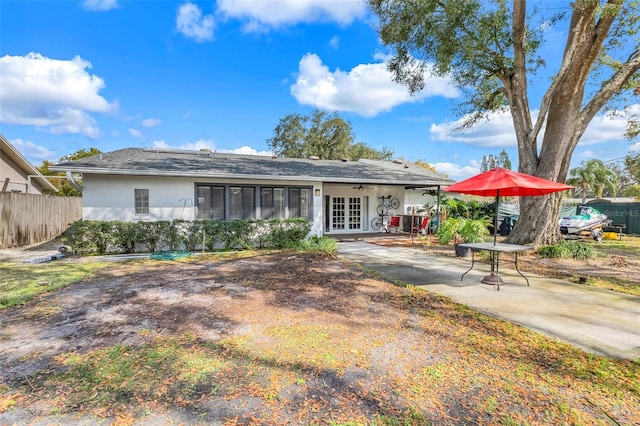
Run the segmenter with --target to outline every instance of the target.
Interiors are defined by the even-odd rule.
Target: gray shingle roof
[[[264,179],[303,180],[326,182],[397,184],[412,186],[450,185],[453,181],[414,164],[405,162],[367,160],[351,161],[298,159],[263,156],[242,155],[201,151],[192,151],[157,149],[127,148],[83,159],[64,163],[51,167],[52,170],[68,171],[89,174],[150,175]]]

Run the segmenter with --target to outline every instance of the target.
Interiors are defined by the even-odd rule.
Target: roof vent
[[[399,159],[395,159],[394,158],[393,163],[398,164],[402,164],[403,162],[403,161]]]
[[[406,169],[410,168],[409,167],[409,165],[405,164],[404,167]]]
[[[346,158],[341,158],[341,161],[344,162],[348,162],[348,159]]]
[[[319,156],[313,155],[308,158],[311,160],[319,160],[320,158]]]

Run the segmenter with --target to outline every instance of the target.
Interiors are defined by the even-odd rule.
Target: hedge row
[[[61,240],[77,254],[92,254],[154,252],[160,250],[231,250],[261,248],[292,248],[298,246],[309,234],[312,225],[305,219],[273,219],[271,220],[237,220],[232,222],[216,221],[191,221],[183,220],[144,222],[98,221],[77,221],[61,235]]]

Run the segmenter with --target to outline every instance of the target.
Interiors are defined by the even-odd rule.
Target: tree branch
[[[606,82],[602,86],[587,105],[582,110],[579,117],[579,123],[577,128],[577,132],[580,136],[585,131],[588,124],[599,111],[603,108],[606,103],[616,92],[620,90],[627,81],[632,77],[634,73],[640,70],[640,55],[636,55],[621,66],[615,74]]]
[[[558,88],[567,76],[572,65],[580,44],[580,38],[575,36],[585,18],[585,14],[576,11],[574,5],[574,11],[571,21],[571,33],[569,37],[561,65],[551,84],[543,96],[536,121],[529,136],[530,140],[535,140],[542,128],[546,119],[552,98]]]

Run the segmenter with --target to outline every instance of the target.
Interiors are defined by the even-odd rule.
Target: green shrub
[[[225,228],[226,222],[222,221],[217,221],[205,220],[202,224],[202,230],[204,234],[205,245],[207,250],[212,251],[216,249],[222,247],[218,247],[221,243]]]
[[[539,247],[537,250],[538,255],[543,258],[568,258],[581,259],[579,260],[594,258],[598,252],[590,245],[583,242],[568,241],[564,241],[554,245],[547,245]]]
[[[123,252],[128,254],[135,252],[136,244],[142,240],[141,230],[142,230],[138,223],[117,221],[113,223],[113,236],[114,244],[120,248]]]
[[[183,249],[192,251],[199,247],[203,247],[209,250],[221,249],[230,250],[261,248],[296,248],[310,232],[311,224],[305,219],[274,220],[239,220],[230,222],[205,220],[199,221],[176,220],[172,221],[153,221],[135,222],[79,221],[73,224],[62,236],[62,241],[78,254],[103,254],[116,251],[127,253],[132,253],[144,246],[149,253],[162,249],[176,250]]]
[[[436,233],[436,237],[439,243],[443,245],[449,244],[454,238],[459,237],[458,231],[461,227],[463,222],[463,218],[450,218],[442,221],[439,225]]]
[[[299,243],[297,249],[300,251],[311,252],[322,256],[329,257],[335,257],[337,250],[337,240],[327,237],[321,236],[323,237],[315,236],[315,235],[308,239],[303,240]]]
[[[277,248],[296,248],[300,241],[304,240],[309,233],[312,225],[305,219],[289,219],[285,220],[279,219],[274,219],[271,223],[271,230],[268,242],[270,247]]]
[[[453,244],[464,243],[473,243],[484,242],[490,234],[488,227],[490,223],[490,217],[486,216],[480,219],[468,219],[459,217],[451,218],[442,221],[439,226],[436,235],[439,243],[445,245],[453,241]]]

